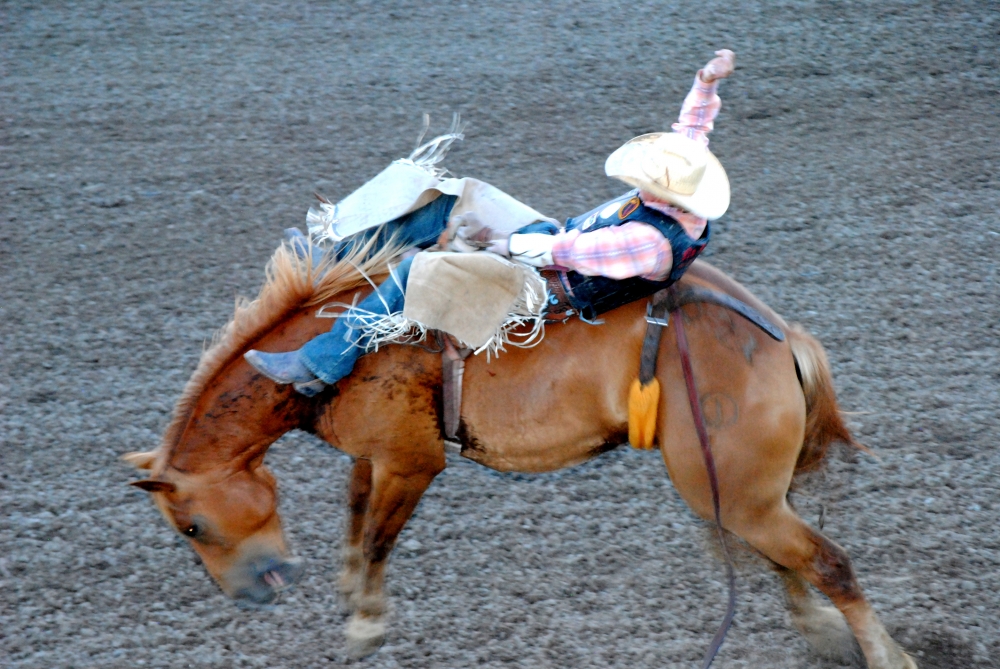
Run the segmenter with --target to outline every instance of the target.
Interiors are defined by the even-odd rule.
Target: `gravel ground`
[[[712,141],[734,184],[733,208],[717,226],[709,259],[748,285],[788,318],[804,322],[829,349],[843,405],[876,457],[835,452],[826,471],[802,481],[794,502],[814,521],[825,506],[826,532],[849,550],[867,593],[891,630],[929,668],[1000,667],[1000,456],[997,451],[1000,182],[997,160],[1000,15],[991,1],[709,1],[676,6],[556,0],[550,3],[196,2],[130,2],[0,2],[0,665],[7,667],[313,667],[347,663],[334,583],[349,459],[307,435],[289,435],[271,450],[290,539],[309,567],[301,585],[269,610],[241,610],[223,597],[143,493],[124,485],[135,477],[116,457],[123,451],[153,447],[207,337],[227,320],[235,294],[254,293],[282,228],[302,223],[314,190],[338,199],[409,149],[426,111],[442,130],[457,109],[471,125],[448,162],[454,172],[490,181],[552,216],[575,215],[622,190],[603,176],[603,158],[623,141],[671,122],[695,70],[722,45],[737,51],[740,69],[723,87],[724,108]],[[364,663],[373,667],[691,667],[699,659],[724,609],[723,574],[705,526],[688,511],[670,485],[658,456],[625,448],[571,470],[549,475],[500,475],[456,458],[423,499],[392,561],[393,626],[385,648]],[[776,581],[758,559],[741,559],[739,613],[717,667],[829,668],[789,626]]]

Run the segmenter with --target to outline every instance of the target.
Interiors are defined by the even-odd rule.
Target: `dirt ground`
[[[560,218],[582,212],[623,190],[603,175],[603,160],[623,140],[669,126],[696,69],[723,45],[738,52],[738,71],[722,87],[724,107],[711,142],[733,181],[733,207],[715,228],[709,259],[743,281],[786,317],[806,324],[828,347],[843,405],[874,456],[834,453],[825,472],[803,481],[793,501],[814,522],[825,507],[825,532],[848,549],[867,594],[897,639],[929,669],[1000,667],[1000,455],[997,451],[1000,193],[996,138],[1000,135],[1000,14],[992,2],[774,1],[679,3],[575,1],[482,3],[418,2],[147,3],[0,2],[0,664],[4,667],[315,667],[347,663],[334,585],[349,459],[307,435],[290,435],[273,447],[268,460],[281,481],[282,509],[292,544],[307,561],[307,575],[292,593],[267,610],[241,610],[224,597],[140,490],[118,454],[154,446],[207,338],[229,318],[235,294],[254,294],[283,227],[302,224],[314,190],[337,200],[411,148],[425,111],[442,130],[455,109],[469,122],[466,140],[447,159],[452,171],[492,182],[541,211]],[[723,572],[706,530],[673,492],[658,455],[621,448],[586,465],[551,475],[500,475],[456,458],[432,487],[401,537],[389,574],[394,611],[388,642],[367,667],[692,667],[701,656],[724,610]],[[746,556],[739,567],[740,609],[717,667],[830,668],[789,625],[776,580],[759,560]]]

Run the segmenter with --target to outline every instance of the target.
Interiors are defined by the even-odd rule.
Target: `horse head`
[[[131,484],[151,493],[160,511],[174,529],[186,537],[224,593],[237,599],[260,603],[273,602],[278,592],[294,583],[301,571],[301,560],[292,556],[286,542],[279,515],[276,479],[263,462],[268,447],[284,433],[304,423],[311,402],[261,376],[238,355],[232,358],[186,402],[182,401],[165,443],[156,451],[127,454],[124,458],[151,476]]]
[[[301,573],[301,561],[290,554],[279,515],[276,479],[263,463],[269,445],[295,427],[312,431],[316,412],[337,390],[333,389],[318,398],[306,398],[287,386],[280,386],[258,373],[242,358],[247,349],[290,350],[329,328],[329,321],[315,318],[316,305],[334,300],[363,283],[355,264],[314,265],[309,257],[299,258],[287,245],[278,249],[269,265],[267,279],[256,301],[237,304],[236,315],[204,353],[175,408],[173,418],[158,449],[126,454],[123,458],[150,476],[131,484],[150,493],[169,525],[186,537],[224,593],[234,598],[257,603],[273,602],[279,591],[291,585]]]
[[[301,573],[301,559],[290,555],[277,509],[276,479],[262,462],[262,454],[246,461],[194,473],[183,472],[169,466],[153,477],[131,484],[151,493],[161,512],[173,528],[185,537],[222,590],[234,599],[264,604],[273,601],[279,592],[294,583]],[[138,453],[125,456],[130,460],[148,460],[151,453]]]

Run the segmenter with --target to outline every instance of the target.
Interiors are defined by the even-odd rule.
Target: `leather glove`
[[[508,244],[508,251],[511,258],[518,262],[536,267],[544,267],[553,265],[552,248],[557,238],[555,235],[540,233],[529,233],[525,234],[511,234]]]
[[[450,244],[453,251],[468,252],[483,250],[498,252],[504,247],[509,234],[500,233],[482,223],[474,212],[468,212],[458,217],[455,235]]]

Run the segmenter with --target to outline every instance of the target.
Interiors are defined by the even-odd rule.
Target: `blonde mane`
[[[305,257],[300,257],[288,242],[282,244],[275,252],[266,266],[264,283],[256,299],[238,298],[232,320],[214,334],[176,404],[171,421],[165,431],[159,447],[156,470],[163,471],[189,422],[198,399],[212,380],[278,323],[300,309],[330,302],[336,295],[369,284],[366,278],[380,277],[388,272],[388,265],[402,250],[391,241],[373,254],[376,235],[366,243],[358,245],[346,256],[338,260],[332,252],[325,252],[322,259],[314,266],[311,254],[321,251],[316,247],[311,247]]]

